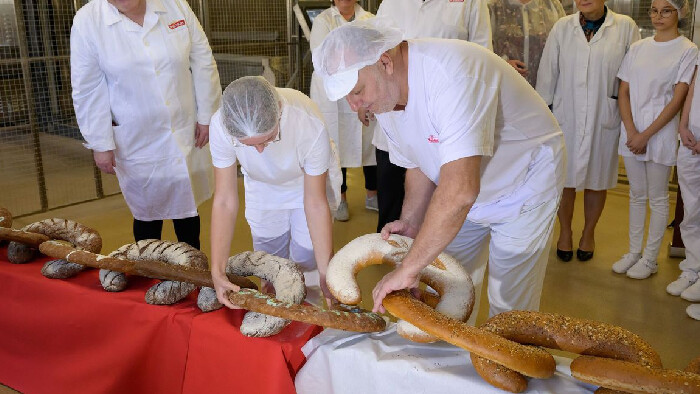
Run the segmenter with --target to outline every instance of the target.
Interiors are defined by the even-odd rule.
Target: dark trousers
[[[180,219],[173,219],[174,228],[178,241],[184,242],[197,249],[200,249],[200,216]],[[163,220],[147,221],[143,221],[134,219],[133,224],[133,230],[135,241],[147,239],[161,239],[162,230],[163,224]]]
[[[364,166],[363,171],[365,182],[365,189],[368,190],[373,191],[377,190],[377,166]],[[341,193],[345,193],[347,190],[347,184],[346,180],[347,176],[347,168],[341,168],[342,176]]]
[[[401,214],[402,206],[405,193],[404,185],[406,169],[392,164],[389,159],[389,153],[382,150],[376,149],[377,170],[378,214],[378,221],[377,232],[380,232],[383,227],[388,223],[399,219]]]

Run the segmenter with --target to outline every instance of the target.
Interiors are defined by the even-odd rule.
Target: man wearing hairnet
[[[244,176],[245,200],[245,216],[250,226],[254,249],[292,260],[304,271],[307,288],[307,300],[317,304],[321,302],[321,289],[330,303],[330,296],[325,285],[325,274],[332,251],[332,225],[329,202],[336,208],[340,198],[340,172],[339,161],[317,106],[301,92],[291,89],[276,88],[261,77],[243,77],[231,83],[223,93],[221,109],[213,115],[210,130],[210,142],[215,181],[211,229],[211,272],[218,300],[230,308],[234,308],[225,295],[229,290],[238,291],[238,287],[228,281],[225,272],[238,211],[237,161]],[[328,173],[331,179],[329,197],[327,187]]]
[[[475,44],[457,40],[423,39],[403,41],[401,32],[388,26],[386,20],[376,18],[366,21],[357,21],[333,30],[313,53],[314,68],[324,80],[324,86],[330,99],[346,98],[354,110],[365,108],[375,114],[389,142],[391,162],[406,168],[406,194],[400,219],[387,224],[381,232],[384,237],[396,232],[416,239],[400,267],[383,277],[373,291],[375,311],[383,311],[382,300],[390,291],[417,287],[420,271],[444,250],[458,259],[472,275],[478,298],[487,262],[476,259],[490,236],[488,293],[491,315],[510,309],[538,309],[554,218],[563,184],[563,140],[561,130],[545,104],[530,85],[506,62],[488,50]]]

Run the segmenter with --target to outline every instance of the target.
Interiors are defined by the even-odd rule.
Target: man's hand
[[[508,60],[507,62],[517,71],[524,77],[528,75],[528,71],[527,67],[525,63],[519,60]]]
[[[195,147],[200,148],[204,147],[208,143],[209,139],[209,125],[204,125],[197,123],[195,130]]]
[[[216,274],[212,273],[212,278],[218,301],[228,308],[233,309],[243,309],[229,302],[227,295],[228,291],[238,292],[240,289],[240,287],[234,284],[229,281],[225,274]]]
[[[387,240],[391,234],[397,234],[406,236],[411,238],[415,238],[418,233],[419,229],[406,221],[402,220],[398,220],[388,223],[383,227],[381,231],[381,235],[382,239]]]
[[[361,107],[357,110],[358,118],[363,125],[367,127],[368,126],[370,121],[374,121],[376,119],[375,118],[374,114],[368,111],[367,108]]]
[[[99,152],[93,151],[94,160],[98,168],[103,172],[110,174],[115,174],[114,166],[116,166],[114,152],[113,150],[103,152]]]
[[[418,287],[419,281],[419,277],[418,272],[413,272],[414,270],[403,262],[402,264],[382,278],[377,284],[372,292],[374,305],[372,311],[384,313],[386,311],[382,304],[384,297],[391,292],[404,289],[410,289],[412,290]]]
[[[632,134],[631,138],[628,138],[626,145],[632,153],[637,154],[642,154],[646,152],[646,148],[648,141],[648,136],[644,133],[635,133],[637,134]]]

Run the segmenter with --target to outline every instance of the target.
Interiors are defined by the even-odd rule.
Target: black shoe
[[[581,249],[577,249],[577,252],[576,252],[578,260],[584,262],[589,260],[593,257],[594,253],[593,251],[585,251]]]
[[[564,251],[557,248],[556,253],[558,258],[564,262],[568,262],[572,260],[573,256],[573,251]]]

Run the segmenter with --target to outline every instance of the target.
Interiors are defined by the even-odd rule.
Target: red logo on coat
[[[439,139],[433,135],[431,134],[427,139],[429,143],[439,143]]]
[[[186,24],[184,18],[183,20],[179,20],[172,23],[167,26],[171,29],[175,29],[179,27],[183,26]]]

